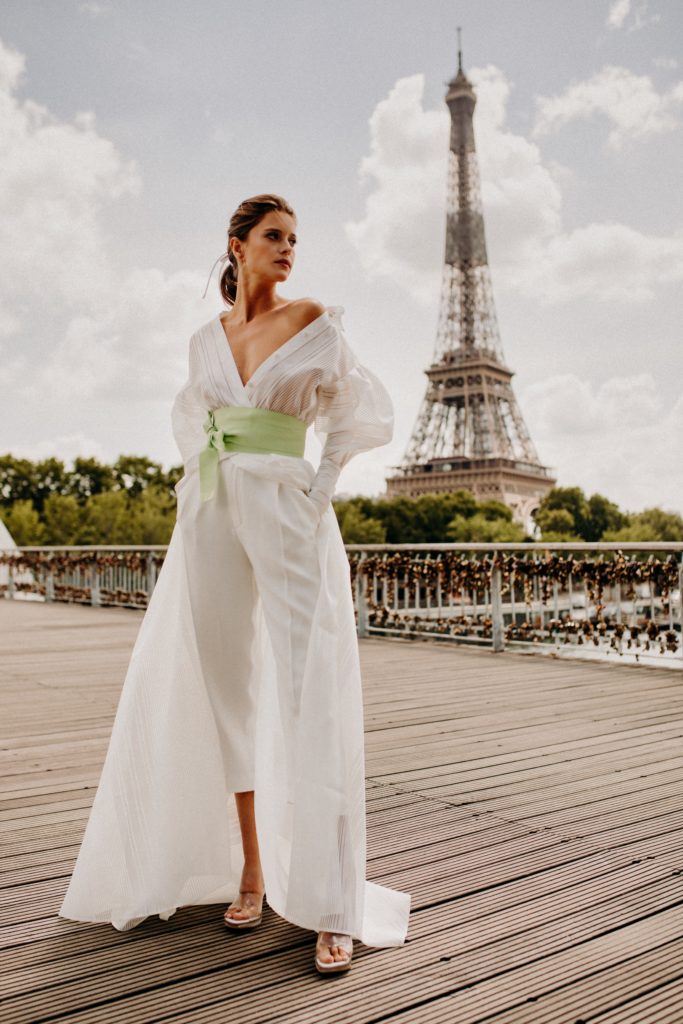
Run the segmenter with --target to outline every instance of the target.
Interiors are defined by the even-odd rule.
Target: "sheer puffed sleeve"
[[[189,461],[206,446],[206,434],[203,427],[207,414],[199,389],[199,359],[195,334],[190,338],[189,355],[189,367],[188,378],[174,400],[171,413],[172,431],[183,461],[186,474],[189,470]]]
[[[338,306],[327,308],[338,334],[338,344],[334,366],[318,388],[318,404],[313,429],[323,445],[320,463],[308,493],[321,512],[325,511],[332,497],[340,472],[353,456],[388,443],[393,435],[394,416],[392,400],[379,378],[359,361],[347,341],[341,319],[344,307]]]

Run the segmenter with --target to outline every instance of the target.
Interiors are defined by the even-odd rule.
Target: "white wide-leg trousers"
[[[320,571],[316,540],[319,512],[302,488],[241,470],[237,461],[229,457],[219,462],[217,491],[210,500],[201,503],[197,486],[179,493],[179,521],[183,532],[188,588],[199,655],[207,691],[216,719],[225,772],[226,793],[243,792],[255,789],[255,733],[259,683],[255,645],[255,614],[259,600],[270,638],[277,675],[277,689],[284,729],[294,729],[316,604],[320,587]]]

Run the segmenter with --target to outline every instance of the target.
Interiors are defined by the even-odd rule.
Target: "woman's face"
[[[244,268],[247,273],[275,281],[285,281],[288,277],[294,264],[294,250],[296,243],[296,219],[283,211],[269,211],[250,231],[245,241],[235,240],[233,244],[237,254],[242,256],[244,261],[240,263],[240,271]]]

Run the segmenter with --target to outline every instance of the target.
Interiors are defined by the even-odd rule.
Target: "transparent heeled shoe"
[[[352,937],[348,935],[323,931],[318,933],[316,944],[315,967],[321,973],[333,973],[348,970],[350,967],[353,954],[353,941]],[[348,953],[348,958],[341,961],[334,961],[327,963],[320,960],[318,954],[322,952],[323,946],[338,946],[343,950]]]
[[[238,898],[229,906],[224,915],[224,922],[226,927],[238,930],[256,927],[262,921],[262,906],[265,893],[246,891],[240,891]],[[249,917],[233,917],[229,911],[238,909],[249,911]]]

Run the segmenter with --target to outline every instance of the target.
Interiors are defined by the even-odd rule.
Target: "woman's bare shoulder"
[[[297,326],[301,329],[320,316],[326,311],[327,307],[316,299],[308,298],[293,300],[290,307],[293,318],[297,320]]]

